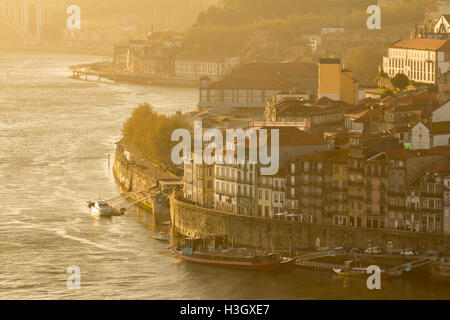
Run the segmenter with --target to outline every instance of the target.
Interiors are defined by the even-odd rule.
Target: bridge
[[[0,0],[0,25],[5,25],[9,27],[26,43],[39,44],[42,38],[43,29],[50,24],[57,15],[60,15],[65,11],[63,10],[64,0]]]

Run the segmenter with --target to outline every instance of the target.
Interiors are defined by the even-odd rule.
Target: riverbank
[[[112,50],[105,51],[105,50],[81,48],[74,48],[55,46],[47,46],[25,45],[12,45],[0,44],[0,50],[5,51],[10,51],[14,52],[15,51],[26,52],[47,53],[74,54],[96,56],[102,57],[100,56],[111,58],[112,56]]]
[[[167,74],[139,74],[121,71],[117,69],[113,63],[109,62],[103,63],[96,63],[79,65],[70,67],[73,73],[73,77],[82,80],[88,80],[88,76],[95,76],[98,80],[105,79],[119,82],[123,82],[144,85],[150,85],[169,86],[189,88],[199,88],[199,81],[180,78]]]

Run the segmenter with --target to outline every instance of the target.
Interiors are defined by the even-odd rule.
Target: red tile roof
[[[294,63],[255,63],[245,64],[235,69],[231,74],[232,76],[239,75],[244,75],[261,76],[268,75],[286,77],[309,77],[313,78],[318,76],[318,68],[316,64],[303,62],[296,62]]]
[[[350,150],[346,149],[342,150],[331,150],[319,152],[313,154],[303,155],[297,157],[296,160],[305,161],[303,160],[312,161],[316,161],[340,163],[344,164],[348,162],[348,157]]]
[[[401,40],[397,42],[390,47],[394,48],[398,48],[411,49],[421,50],[442,51],[450,51],[450,41],[446,40],[424,39],[418,38],[411,40]]]
[[[450,133],[450,121],[445,121],[447,122],[433,122],[431,126],[432,128],[432,133],[435,134],[443,134]]]
[[[301,62],[295,63],[254,63],[242,65],[231,72],[231,74],[222,80],[212,83],[211,82],[211,88],[228,89],[236,89],[234,88],[244,89],[287,90],[296,86],[285,78],[317,78],[318,70],[316,64]]]
[[[267,75],[263,76],[243,75],[230,75],[223,79],[216,82],[211,83],[210,87],[220,89],[247,89],[282,90],[293,87],[294,84],[280,79],[276,77]]]
[[[321,137],[313,133],[306,133],[296,128],[292,127],[281,127],[277,128],[269,127],[271,128],[266,128],[268,133],[268,146],[272,145],[271,144],[271,129],[279,129],[279,146],[282,147],[296,146],[313,145],[326,145],[326,141]]]

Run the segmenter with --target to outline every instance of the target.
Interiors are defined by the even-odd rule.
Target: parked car
[[[430,251],[426,251],[425,254],[426,256],[430,257],[432,256],[437,257],[441,256],[441,253],[439,251],[435,250],[428,250]]]
[[[412,249],[404,249],[406,250],[402,250],[400,253],[400,255],[409,256],[413,256],[415,255]]]
[[[360,248],[356,247],[352,248],[349,250],[349,252],[354,253],[362,253],[364,250]]]
[[[364,253],[369,254],[381,254],[382,252],[382,250],[378,247],[371,247],[367,248],[364,252]]]
[[[337,247],[330,249],[335,253],[345,253],[346,251],[344,247]]]

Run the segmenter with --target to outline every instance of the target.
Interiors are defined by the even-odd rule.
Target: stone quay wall
[[[133,159],[133,155],[131,155],[129,160],[125,155],[123,146],[119,142],[116,147],[115,157],[113,167],[113,173],[120,186],[130,192],[135,191],[141,191],[148,190],[154,186],[157,180],[154,176],[148,175],[150,174],[144,172],[145,168],[137,164]]]
[[[313,224],[293,221],[245,216],[222,212],[217,210],[198,207],[178,199],[171,195],[171,219],[173,232],[178,235],[194,237],[209,234],[226,234],[231,241],[238,245],[270,249],[271,248],[286,250],[292,248],[330,247],[344,246],[349,247],[368,247],[372,245],[385,248],[388,241],[392,242],[394,248],[410,248],[421,251],[428,250],[437,250],[450,255],[449,235],[441,234],[363,228]]]

